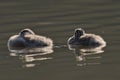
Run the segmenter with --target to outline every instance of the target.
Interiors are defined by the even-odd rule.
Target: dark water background
[[[118,0],[0,0],[0,80],[120,80],[120,44],[120,10],[120,1]],[[80,27],[85,29],[87,33],[92,33],[100,35],[104,38],[107,43],[107,47],[104,49],[104,53],[95,55],[86,56],[86,61],[82,62],[78,62],[76,61],[74,53],[66,47],[56,48],[54,48],[54,52],[52,54],[46,55],[45,54],[44,57],[51,57],[54,59],[35,61],[30,63],[31,64],[35,64],[35,66],[33,67],[27,67],[24,65],[28,64],[30,64],[26,62],[18,57],[14,57],[10,56],[10,53],[7,48],[7,41],[11,35],[18,34],[18,33],[21,29],[28,28],[32,29],[37,34],[47,36],[53,39],[55,45],[66,45],[67,39],[72,35],[75,28],[78,28],[76,27]],[[84,64],[81,66],[77,64],[79,64]],[[39,57],[43,57],[43,56],[39,56]]]

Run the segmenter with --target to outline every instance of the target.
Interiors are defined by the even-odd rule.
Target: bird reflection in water
[[[10,53],[10,56],[18,56],[19,58],[23,63],[23,67],[35,67],[36,65],[40,65],[40,62],[37,61],[43,61],[53,59],[52,57],[47,57],[52,55],[47,55],[53,53],[53,50],[51,46],[46,46],[48,47],[36,48],[29,48],[31,49],[28,48],[20,50],[22,49],[18,50],[11,51],[14,53]]]
[[[106,47],[101,45],[102,46],[93,46],[95,47],[91,46],[87,46],[73,45],[69,45],[68,43],[68,47],[70,51],[71,50],[74,52],[77,64],[77,66],[84,66],[91,65],[95,65],[102,64],[96,59],[101,59],[102,58],[100,54],[101,53],[103,53],[104,52],[103,47]]]

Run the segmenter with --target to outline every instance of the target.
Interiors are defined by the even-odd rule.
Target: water
[[[102,1],[98,0],[43,0],[45,1],[37,0],[1,0],[0,3],[0,46],[0,80],[35,80],[81,80],[79,79],[86,80],[119,80],[120,78],[120,60],[119,55],[120,57],[119,50],[120,38],[118,34],[120,34],[120,21],[120,7],[119,3],[120,4],[119,0],[106,0]],[[9,37],[15,34],[18,34],[19,31],[25,28],[29,28],[33,30],[37,34],[47,36],[53,39],[55,47],[54,48],[54,52],[50,54],[42,55],[36,55],[32,58],[29,54],[26,61],[26,55],[14,56],[10,56],[11,54],[8,50],[7,45],[7,41]],[[100,35],[104,38],[107,43],[107,47],[105,48],[103,53],[99,54],[90,55],[86,55],[84,61],[78,61],[76,60],[76,56],[73,51],[69,50],[66,46],[67,40],[69,37],[73,35],[73,30],[78,27],[80,27],[85,29],[87,33],[92,33]],[[25,62],[30,60],[34,60],[30,62]]]

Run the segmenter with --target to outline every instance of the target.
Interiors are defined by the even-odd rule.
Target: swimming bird
[[[86,46],[89,47],[87,46],[91,47],[95,47],[100,46],[105,47],[106,45],[106,43],[103,38],[98,35],[85,33],[85,31],[81,28],[77,28],[76,30],[75,28],[74,35],[68,39],[68,44],[71,45],[85,46]]]
[[[30,29],[24,29],[20,31],[18,35],[14,35],[9,38],[8,43],[8,48],[9,50],[17,48],[23,49],[26,48],[31,48],[40,47],[53,46],[53,42],[52,39],[45,37],[46,36],[37,35]]]

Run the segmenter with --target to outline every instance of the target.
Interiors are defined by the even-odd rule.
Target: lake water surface
[[[103,0],[105,1],[99,0],[1,0],[0,3],[0,80],[120,80],[120,44],[120,9],[120,1],[118,0]],[[25,28],[29,28],[33,30],[36,34],[43,35],[52,38],[54,42],[54,46],[53,51],[55,51],[50,54],[43,54],[45,55],[39,54],[34,55],[34,56],[22,54],[23,55],[16,54],[9,52],[7,46],[7,42],[10,36],[20,33],[18,32],[23,29]],[[104,49],[104,52],[100,54],[85,55],[83,61],[80,61],[76,60],[76,55],[73,50],[69,50],[66,44],[69,37],[73,35],[74,31],[74,29],[80,27],[84,29],[88,33],[92,33],[97,34],[102,36],[107,43],[107,45]]]

